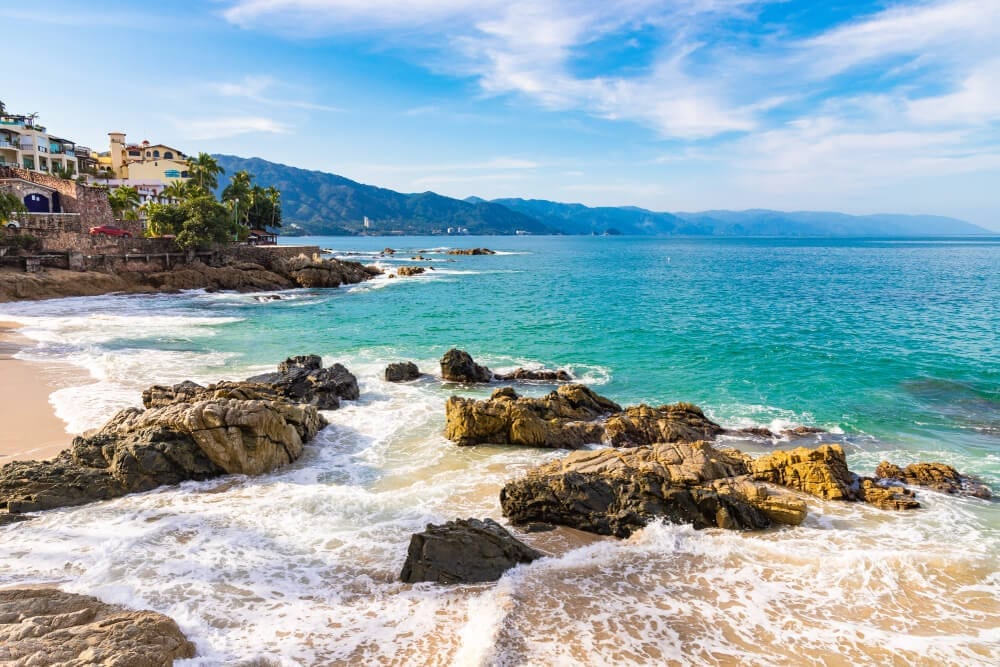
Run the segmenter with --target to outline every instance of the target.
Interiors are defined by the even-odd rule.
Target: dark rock
[[[294,402],[313,405],[322,410],[331,410],[339,407],[340,399],[356,400],[360,394],[356,377],[345,367],[338,363],[323,369],[321,358],[317,355],[307,355],[288,359],[280,365],[277,373],[264,374],[248,378],[246,382],[270,385],[288,399]]]
[[[93,597],[68,593],[52,588],[0,589],[0,665],[99,665],[107,667],[168,667],[178,660],[195,658],[195,647],[181,632],[176,622],[164,615],[151,611],[131,611],[119,606],[106,604]]]
[[[360,263],[300,255],[292,258],[281,259],[274,262],[274,268],[276,272],[292,280],[297,287],[314,288],[326,288],[337,287],[343,284],[352,284],[362,282],[371,278],[372,274]]]
[[[394,255],[396,251],[390,247],[387,247],[382,250],[381,254],[386,255]]]
[[[424,532],[414,534],[411,538],[406,561],[400,576],[403,581],[409,583],[428,581],[446,584],[488,582],[497,580],[508,570],[521,563],[529,563],[545,555],[519,541],[500,525],[490,519],[482,520],[469,519],[451,521],[442,525],[429,524]]]
[[[876,469],[875,474],[878,479],[900,482],[909,485],[926,487],[936,491],[951,494],[972,496],[987,499],[992,496],[991,490],[986,486],[965,475],[960,474],[955,468],[940,462],[915,463],[902,468],[883,460]]]
[[[789,429],[782,430],[781,435],[787,438],[796,438],[810,435],[826,433],[826,430],[820,428],[800,425]]]
[[[492,380],[493,375],[489,368],[476,364],[472,358],[467,352],[453,348],[447,351],[443,356],[440,362],[441,374],[444,380],[449,381],[467,383],[487,383]]]
[[[446,254],[453,255],[494,255],[497,253],[487,248],[472,248],[470,249],[449,249]]]
[[[414,380],[420,377],[421,373],[416,365],[412,362],[399,362],[389,364],[385,370],[385,379],[390,382],[404,382]]]
[[[507,483],[501,491],[500,500],[504,515],[517,525],[538,522],[559,524],[599,534],[625,537],[656,520],[690,524],[696,528],[717,527],[736,529],[756,529],[768,527],[772,522],[798,524],[805,518],[805,504],[787,494],[749,481],[743,459],[727,456],[704,442],[671,444],[661,443],[643,447],[575,452],[564,458],[534,468],[523,478]]]
[[[532,370],[519,368],[510,373],[495,376],[497,380],[508,381],[534,381],[557,382],[569,382],[574,379],[566,370],[549,370],[545,369],[537,370]]]
[[[601,441],[605,428],[596,420],[605,415],[620,410],[620,406],[582,385],[562,385],[555,391],[541,398],[520,397],[510,386],[495,390],[490,399],[482,401],[453,396],[446,402],[446,437],[462,446],[481,444],[508,444],[525,446],[574,449]]]
[[[689,403],[679,403],[655,408],[645,405],[626,408],[623,412],[610,416],[605,425],[607,442],[613,446],[620,447],[627,447],[652,444],[659,442],[691,442],[711,439],[722,433],[723,429],[717,424],[708,419],[698,407]]]
[[[543,522],[530,522],[523,526],[523,530],[528,533],[549,532],[555,530],[556,526],[552,524]]]

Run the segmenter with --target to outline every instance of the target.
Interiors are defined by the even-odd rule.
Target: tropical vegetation
[[[8,220],[15,214],[24,212],[27,210],[24,204],[18,196],[12,192],[4,190],[0,190],[0,221],[5,227]]]

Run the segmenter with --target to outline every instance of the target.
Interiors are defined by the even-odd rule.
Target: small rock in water
[[[425,531],[412,535],[407,556],[400,577],[404,582],[411,583],[427,581],[445,584],[474,583],[496,581],[508,570],[522,563],[529,563],[545,555],[518,540],[499,524],[490,519],[479,520],[470,518],[451,521],[441,525],[428,524]]]
[[[414,380],[420,377],[421,373],[416,365],[412,362],[399,362],[389,364],[385,370],[385,379],[390,382],[404,382]]]
[[[447,351],[443,356],[440,362],[442,378],[447,381],[470,383],[487,383],[492,380],[493,375],[489,368],[476,364],[471,356],[465,351],[453,348]]]
[[[569,382],[573,380],[572,374],[562,369],[556,370],[540,369],[534,370],[519,368],[509,373],[500,375],[496,375],[496,379],[504,381],[533,381],[556,382]]]
[[[992,496],[991,490],[987,486],[977,482],[971,478],[961,474],[954,468],[943,463],[933,462],[909,464],[905,469],[883,460],[876,469],[875,476],[881,479],[900,482],[910,485],[921,486],[945,493],[970,496],[987,499]]]

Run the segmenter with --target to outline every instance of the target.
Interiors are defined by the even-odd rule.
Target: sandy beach
[[[0,426],[0,464],[15,460],[51,458],[69,446],[73,436],[66,432],[66,424],[56,416],[48,398],[52,392],[69,384],[67,375],[70,369],[59,364],[51,364],[15,359],[14,355],[28,342],[17,333],[18,324],[0,321]]]

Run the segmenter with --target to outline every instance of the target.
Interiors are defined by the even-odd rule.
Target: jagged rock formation
[[[532,381],[555,382],[570,382],[574,379],[570,373],[562,369],[556,370],[541,369],[539,370],[531,370],[522,368],[518,368],[510,373],[504,374],[496,374],[495,379],[503,381]]]
[[[887,461],[882,461],[876,469],[875,474],[877,478],[904,483],[909,485],[926,487],[936,491],[951,494],[972,496],[985,499],[989,498],[993,495],[987,486],[959,473],[955,468],[940,462],[916,463],[902,468]]]
[[[470,249],[449,249],[447,252],[448,255],[494,255],[497,253],[487,248],[472,248]]]
[[[572,384],[561,386],[555,391],[541,398],[520,397],[510,386],[495,390],[490,398],[482,401],[453,396],[446,403],[446,437],[460,445],[493,444],[508,444],[525,446],[574,449],[586,445],[600,442],[604,432],[603,426],[594,420],[621,409],[617,404],[595,393],[584,385]]]
[[[121,667],[169,667],[176,660],[195,658],[195,647],[181,632],[176,622],[164,615],[150,611],[134,611],[104,603],[93,597],[63,592],[55,589],[0,589],[0,664],[21,666],[46,665]]]
[[[389,364],[385,370],[385,380],[391,382],[404,382],[414,380],[421,376],[419,369],[413,362],[398,362]]]
[[[802,447],[789,451],[777,451],[750,461],[748,466],[753,478],[793,488],[827,500],[865,501],[885,509],[914,509],[920,507],[910,491],[897,487],[880,486],[873,479],[860,477],[848,469],[843,449],[834,443],[811,449]]]
[[[453,348],[447,351],[443,356],[440,362],[442,379],[449,381],[467,383],[487,383],[492,380],[493,375],[489,368],[476,364],[471,356],[467,352]]]
[[[501,491],[500,500],[504,515],[516,524],[543,522],[569,526],[594,533],[624,537],[656,520],[663,519],[677,523],[689,523],[697,528],[714,527],[745,529],[765,528],[773,522],[799,524],[806,515],[805,503],[791,495],[749,480],[744,459],[715,449],[705,442],[689,443],[659,443],[643,447],[575,452],[562,459],[534,468],[523,478],[507,483]]]
[[[529,563],[544,555],[519,541],[492,519],[482,520],[468,519],[451,521],[441,525],[428,524],[425,531],[412,535],[407,556],[400,577],[405,582],[412,583],[426,581],[448,584],[497,581],[504,572],[521,563]]]
[[[191,382],[149,388],[142,396],[146,410],[131,408],[120,411],[99,429],[74,439],[72,446],[50,461],[13,462],[0,468],[0,507],[13,514],[74,505],[122,496],[188,480],[201,480],[224,474],[263,474],[298,459],[304,445],[327,423],[317,408],[334,404],[340,395],[358,397],[355,377],[339,364],[324,370],[317,355],[290,358],[281,364],[278,373],[256,378],[273,378],[275,382],[224,382],[204,387]]]
[[[424,273],[426,269],[424,267],[416,266],[402,266],[396,269],[396,275],[401,277],[405,277],[419,275]]]
[[[293,258],[283,259],[276,261],[275,265],[279,272],[287,276],[299,286],[309,288],[322,288],[337,287],[343,284],[354,284],[370,279],[374,275],[370,269],[356,262],[350,262],[300,255]]]
[[[623,412],[610,416],[605,425],[607,443],[617,447],[631,447],[662,442],[690,442],[712,439],[724,431],[722,427],[705,417],[700,408],[689,403],[678,403],[655,408],[645,405],[626,408]]]

